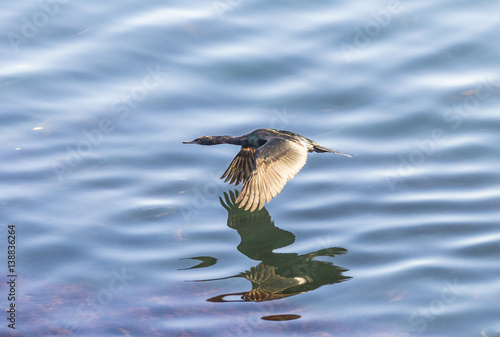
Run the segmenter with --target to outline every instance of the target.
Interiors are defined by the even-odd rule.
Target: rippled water
[[[405,1],[341,2],[263,1],[109,2],[53,0],[6,3],[0,16],[2,40],[1,65],[0,166],[1,294],[2,308],[8,309],[7,225],[16,225],[16,330],[10,329],[4,313],[0,326],[1,336],[399,336],[500,336],[499,277],[500,135],[499,2]],[[228,145],[209,147],[181,145],[181,141],[204,135],[241,135],[263,126],[290,130],[352,155],[353,159],[329,154],[311,154],[305,167],[261,212],[248,213],[234,208],[235,189],[218,179],[239,149]]]

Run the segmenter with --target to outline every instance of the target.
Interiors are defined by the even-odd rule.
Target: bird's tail
[[[318,144],[314,144],[313,146],[313,150],[318,153],[322,153],[327,152],[333,153],[349,157],[351,157],[351,156],[340,151],[324,147]]]

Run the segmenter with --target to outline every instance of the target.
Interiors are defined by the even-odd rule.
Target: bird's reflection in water
[[[238,192],[224,193],[224,198],[220,198],[221,203],[228,213],[227,226],[238,231],[242,241],[237,247],[239,251],[251,259],[261,261],[258,265],[236,275],[216,279],[202,280],[198,282],[219,280],[231,278],[241,277],[251,281],[252,289],[244,292],[223,294],[211,298],[206,301],[215,302],[252,301],[257,302],[274,300],[307,292],[315,289],[324,285],[342,282],[351,278],[342,274],[349,270],[336,266],[329,262],[313,259],[317,257],[331,257],[347,253],[347,249],[336,247],[328,248],[302,255],[294,253],[274,253],[273,250],[291,245],[295,240],[294,234],[276,227],[269,214],[265,208],[252,212],[243,210],[235,204]],[[241,300],[225,300],[226,296],[241,296]]]

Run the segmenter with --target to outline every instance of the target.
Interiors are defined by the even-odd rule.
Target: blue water
[[[498,1],[418,1],[322,2],[284,1],[151,1],[147,3],[53,0],[5,3],[0,18],[2,41],[0,84],[0,232],[0,304],[6,311],[13,302],[17,308],[15,330],[8,327],[7,312],[0,318],[0,335],[12,336],[500,336],[499,282],[500,228],[500,61]],[[312,153],[302,171],[259,213],[244,213],[231,206],[235,188],[218,180],[239,149],[229,145],[205,147],[180,143],[204,135],[240,135],[265,127],[294,131],[327,146],[351,154],[354,158]],[[9,225],[16,226],[16,300],[8,302],[7,242]]]

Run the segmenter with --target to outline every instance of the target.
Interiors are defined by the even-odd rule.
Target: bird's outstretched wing
[[[294,177],[299,172],[306,162],[308,150],[306,146],[293,141],[277,138],[273,138],[257,149],[255,156],[255,168],[244,183],[243,188],[236,202],[239,203],[239,207],[245,207],[245,210],[251,210],[260,209],[280,192],[288,181]]]
[[[230,184],[236,182],[235,187],[241,182],[247,180],[251,173],[254,169],[255,165],[255,160],[256,148],[252,147],[243,147],[233,160],[225,172],[220,179],[226,178],[224,182],[230,180]]]

